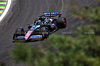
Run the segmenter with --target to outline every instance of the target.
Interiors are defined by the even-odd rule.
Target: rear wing
[[[52,12],[50,13],[44,13],[44,16],[47,17],[57,17],[55,16],[61,17],[61,13],[59,12]]]

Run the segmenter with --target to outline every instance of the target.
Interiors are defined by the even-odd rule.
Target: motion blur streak
[[[91,6],[94,6],[96,0],[63,0],[63,2],[62,4],[62,0],[16,0],[19,1],[19,10],[21,11],[17,11],[15,10],[16,12],[11,19],[10,21],[9,19],[8,23],[5,23],[5,24],[1,30],[0,31],[0,61],[4,62],[8,65],[6,66],[23,66],[21,65],[17,65],[19,64],[13,65],[12,64],[11,57],[9,56],[9,52],[14,45],[12,42],[12,36],[16,28],[20,27],[20,26],[25,28],[28,25],[26,24],[31,24],[33,23],[35,18],[43,14],[43,13],[50,12],[62,12],[62,16],[67,18],[68,22],[67,28],[60,30],[57,31],[56,34],[62,34],[73,30],[73,28],[75,28],[81,24],[81,22],[79,20],[72,18],[69,8],[71,8],[70,4],[71,5],[72,4],[76,4],[81,7],[82,7],[87,4]],[[36,47],[38,44],[38,42],[32,42],[30,43]]]

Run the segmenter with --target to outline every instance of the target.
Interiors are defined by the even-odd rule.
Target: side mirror
[[[58,17],[61,17],[61,15],[60,13]]]

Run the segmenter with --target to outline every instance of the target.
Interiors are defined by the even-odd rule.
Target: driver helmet
[[[42,20],[38,20],[39,24],[41,21]]]

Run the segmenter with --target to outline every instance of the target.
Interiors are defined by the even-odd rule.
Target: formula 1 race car
[[[28,25],[28,30],[26,30],[21,27],[16,29],[15,34],[14,32],[13,38],[14,42],[16,40],[26,40],[24,41],[34,40],[43,39],[49,37],[49,35],[58,30],[58,29],[65,28],[66,28],[66,24],[67,24],[66,18],[61,17],[61,13],[59,12],[52,12],[50,13],[45,13],[37,18],[35,20],[33,25]],[[58,18],[53,18],[56,17]]]

